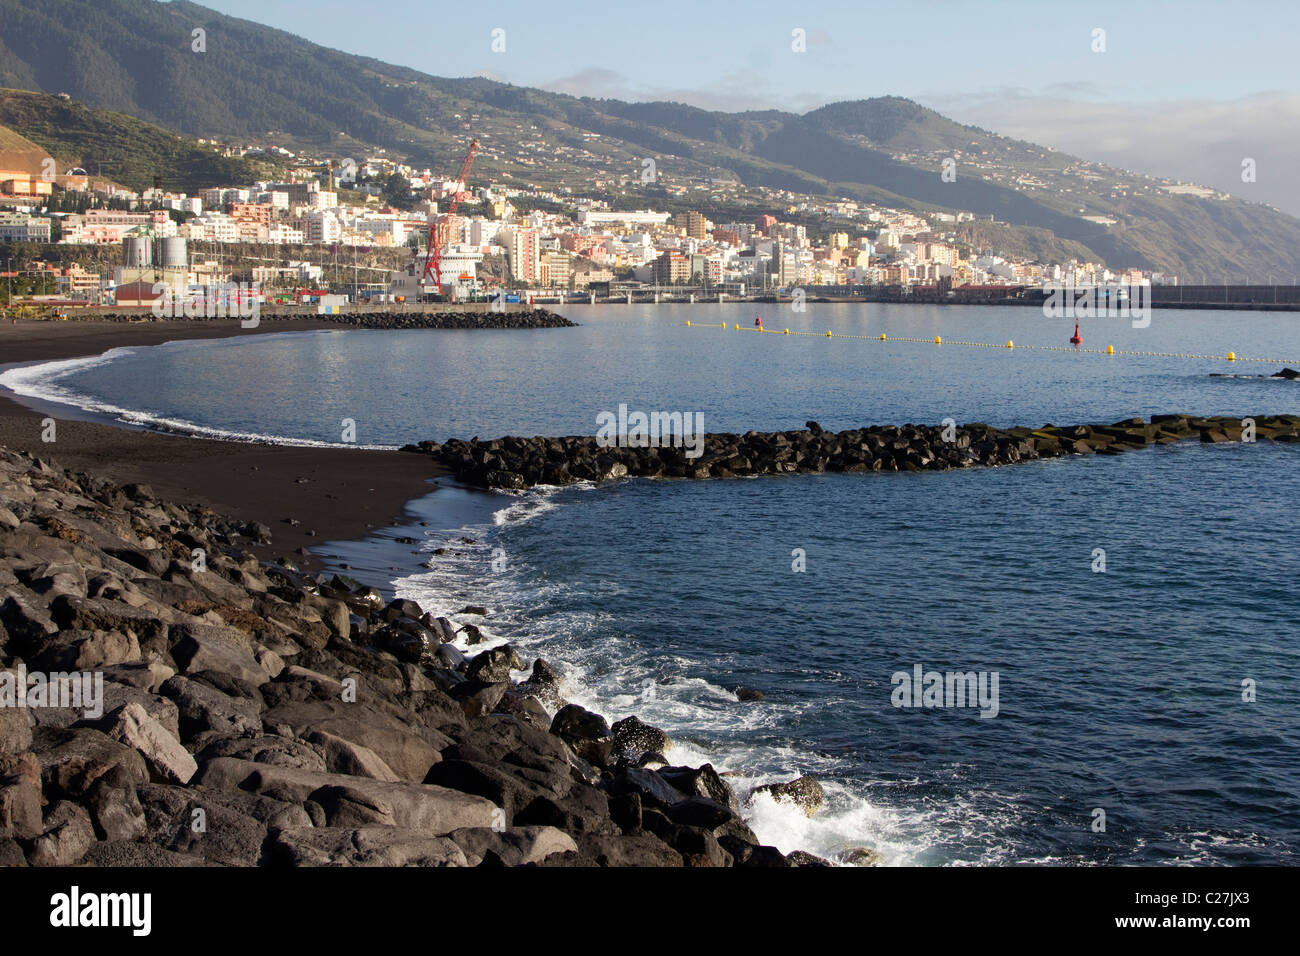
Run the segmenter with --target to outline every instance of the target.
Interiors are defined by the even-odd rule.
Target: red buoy
[[[762,321],[761,316],[756,316],[754,324],[756,328],[762,328]]]
[[[1079,332],[1078,322],[1076,320],[1076,327],[1073,335],[1069,340],[1071,344],[1077,346],[1083,342]]]

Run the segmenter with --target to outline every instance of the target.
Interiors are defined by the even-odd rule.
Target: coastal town
[[[468,177],[460,181],[377,154],[366,158],[301,156],[281,147],[200,143],[224,155],[273,159],[287,171],[283,181],[216,184],[192,194],[155,188],[133,191],[77,168],[49,175],[0,169],[0,242],[52,247],[62,254],[4,263],[10,290],[16,278],[30,302],[74,306],[146,306],[160,296],[237,282],[259,289],[269,302],[342,304],[480,300],[494,295],[609,297],[650,289],[736,298],[805,289],[809,294],[856,295],[866,290],[994,292],[1017,287],[1178,284],[1178,276],[1135,269],[1113,270],[1098,262],[1039,262],[964,241],[958,227],[977,218],[973,212],[919,212],[760,187],[747,189],[742,203],[734,183],[684,179],[679,184],[662,175],[650,160],[617,176],[594,180],[590,196]],[[440,238],[440,282],[424,266],[433,224]],[[120,247],[121,255],[81,260],[76,251]],[[648,208],[645,185],[677,211]],[[611,192],[629,199],[611,203]]]

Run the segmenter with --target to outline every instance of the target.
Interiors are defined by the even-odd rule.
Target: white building
[[[305,214],[302,218],[304,235],[306,243],[331,243],[340,241],[342,233],[342,226],[332,213],[322,211],[313,211]]]
[[[588,226],[620,223],[644,226],[665,225],[671,217],[671,213],[661,213],[649,211],[623,212],[580,210],[578,214],[578,222]]]

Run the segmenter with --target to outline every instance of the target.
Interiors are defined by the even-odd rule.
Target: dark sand
[[[270,446],[174,436],[75,418],[68,406],[48,405],[48,411],[34,411],[0,389],[0,445],[29,452],[67,467],[123,483],[144,482],[165,498],[208,505],[219,512],[264,523],[272,530],[272,546],[258,550],[265,556],[293,553],[328,541],[363,539],[371,527],[391,525],[403,517],[406,503],[433,490],[428,481],[442,471],[426,456],[403,452]],[[337,324],[306,319],[291,322],[263,322],[257,329],[243,330],[237,320],[130,323],[24,321],[0,324],[0,364],[94,356],[114,347],[155,345],[174,340],[340,328]],[[56,443],[41,442],[41,419],[47,414],[56,419]],[[299,525],[284,523],[284,518],[298,519]]]

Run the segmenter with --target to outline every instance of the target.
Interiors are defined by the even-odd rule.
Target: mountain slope
[[[0,124],[24,138],[41,152],[54,156],[59,173],[76,166],[136,191],[154,186],[155,177],[165,189],[190,192],[216,184],[247,181],[268,175],[274,167],[242,158],[222,156],[210,148],[125,114],[91,109],[79,103],[44,94],[0,88]],[[39,159],[35,168],[26,171],[41,173]]]
[[[1168,193],[1160,182],[960,124],[896,96],[828,105],[800,116],[773,110],[728,114],[672,103],[632,103],[562,95],[479,79],[447,79],[324,48],[280,30],[226,16],[184,0],[0,0],[0,84],[66,92],[92,106],[127,113],[190,135],[234,136],[319,146],[341,156],[373,144],[448,172],[457,167],[472,135],[483,141],[475,173],[591,193],[593,179],[633,179],[621,201],[651,203],[659,193],[639,189],[641,160],[653,156],[665,180],[719,180],[923,210],[965,210],[992,217],[1042,257],[1061,241],[1115,267],[1130,266],[1194,275],[1263,279],[1300,275],[1300,221],[1270,208],[1229,198],[1206,199]],[[206,30],[206,52],[192,52],[191,30]],[[946,159],[955,162],[955,182],[939,176]]]
[[[48,152],[16,131],[4,126],[0,126],[0,169],[24,172],[33,175],[40,175],[45,169],[45,161],[49,156]]]

